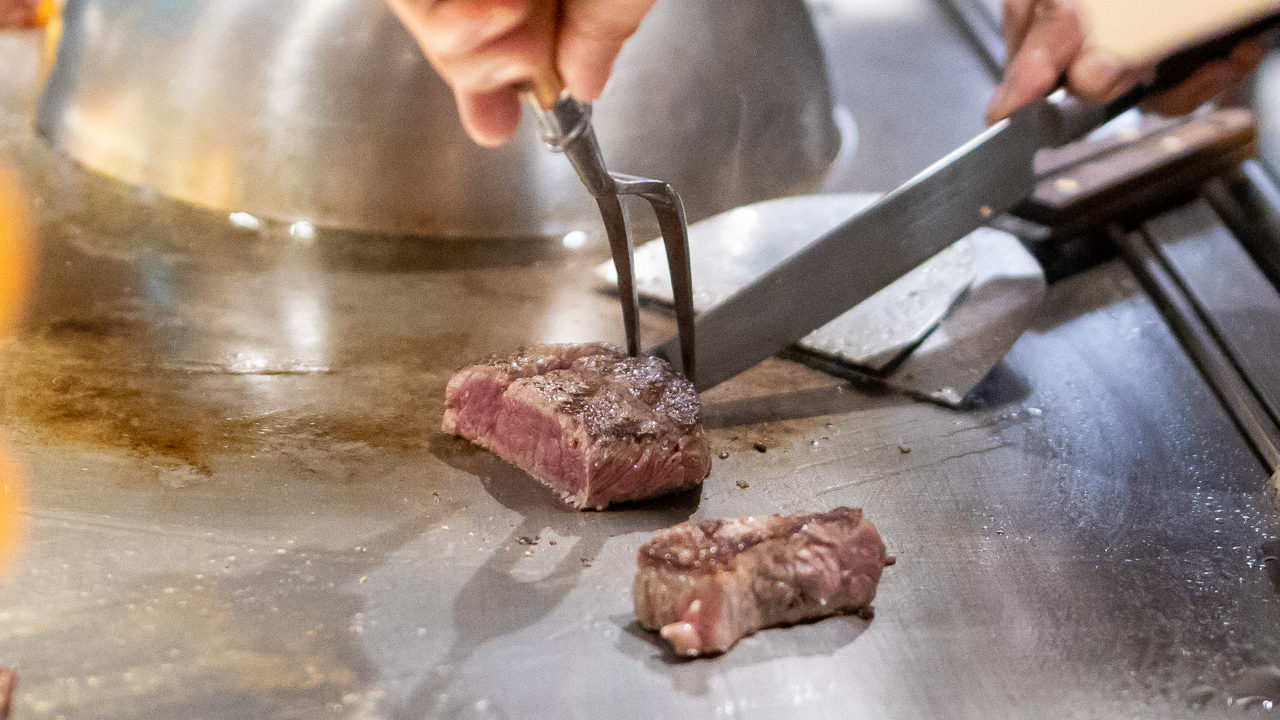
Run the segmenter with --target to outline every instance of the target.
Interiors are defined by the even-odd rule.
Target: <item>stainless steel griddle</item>
[[[702,493],[610,513],[573,513],[511,466],[438,431],[444,381],[460,362],[529,341],[620,340],[615,301],[578,281],[607,251],[597,243],[575,251],[554,240],[454,242],[306,232],[268,224],[255,230],[83,173],[33,140],[14,91],[0,123],[8,160],[23,173],[38,216],[41,270],[29,314],[0,366],[0,426],[25,468],[27,537],[11,576],[0,582],[0,664],[19,667],[17,718],[806,718],[1211,717],[1228,714],[1222,692],[1239,673],[1280,661],[1280,570],[1273,559],[1280,524],[1263,491],[1268,475],[1128,270],[1114,261],[1053,285],[1037,320],[963,413],[885,393],[867,393],[795,364],[774,359],[706,395],[706,422],[717,461]],[[863,505],[899,559],[883,579],[873,621],[844,618],[756,635],[720,659],[679,663],[632,623],[629,590],[636,548],[656,529],[684,519],[839,506]],[[835,192],[889,188],[974,131],[990,86],[981,67],[929,1],[813,3],[840,97],[860,133],[860,150],[840,159],[829,182]],[[654,336],[675,331],[664,316],[643,314],[642,331]],[[20,58],[35,45],[3,37],[0,50]]]

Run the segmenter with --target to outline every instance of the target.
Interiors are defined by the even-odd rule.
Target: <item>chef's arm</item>
[[[1075,95],[1096,104],[1104,104],[1118,98],[1143,80],[1153,68],[1125,66],[1099,50],[1091,49],[1079,16],[1071,0],[1004,0],[1004,36],[1008,58],[1003,82],[996,90],[987,114],[987,122],[993,123],[1007,116],[1020,107],[1052,91],[1065,76],[1068,89]],[[1264,50],[1260,42],[1246,42],[1237,47],[1229,58],[1208,63],[1183,84],[1146,104],[1149,109],[1168,115],[1183,114],[1239,85],[1261,62]]]
[[[477,144],[499,146],[515,131],[521,117],[516,85],[534,76],[537,69],[554,64],[571,96],[588,102],[600,96],[623,43],[633,34],[655,0],[387,0],[390,6],[418,41],[430,62],[453,88],[463,126]]]

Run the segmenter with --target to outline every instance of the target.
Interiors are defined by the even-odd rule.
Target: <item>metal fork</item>
[[[551,150],[564,153],[599,206],[617,274],[628,353],[634,356],[640,353],[638,298],[633,265],[633,245],[619,198],[623,195],[638,196],[648,201],[656,216],[661,231],[670,270],[680,343],[682,372],[695,382],[694,313],[686,218],[682,201],[674,188],[664,181],[608,172],[591,123],[591,106],[569,97],[555,73],[546,72],[521,90],[522,99],[535,110],[544,144]]]

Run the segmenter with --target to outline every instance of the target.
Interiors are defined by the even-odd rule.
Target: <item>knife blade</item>
[[[1046,102],[1038,102],[996,125],[941,160],[893,192],[803,248],[763,276],[698,317],[695,326],[699,363],[698,390],[707,389],[753,366],[839,316],[970,232],[1021,202],[1034,188],[1033,156],[1042,143],[1042,123]],[[675,364],[678,349],[668,341],[652,352]]]
[[[809,244],[764,275],[698,317],[695,324],[699,364],[696,388],[703,391],[752,367],[845,312],[952,243],[1022,202],[1034,189],[1033,157],[1040,148],[1058,146],[1079,138],[1146,99],[1179,85],[1207,61],[1228,56],[1238,43],[1280,24],[1280,15],[1274,15],[1168,58],[1157,67],[1154,79],[1104,107],[1088,106],[1061,92],[1031,104],[987,130],[884,197]],[[674,338],[649,351],[679,367],[679,344]]]

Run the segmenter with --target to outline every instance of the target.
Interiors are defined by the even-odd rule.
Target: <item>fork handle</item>
[[[526,102],[538,109],[545,111],[553,110],[558,101],[565,95],[564,85],[557,71],[552,66],[546,66],[537,69],[533,77],[520,87],[522,97]]]
[[[591,104],[578,102],[566,92],[562,81],[554,68],[548,65],[538,69],[531,78],[519,86],[520,98],[533,109],[538,120],[542,142],[552,151],[560,152],[589,127],[591,120]]]

